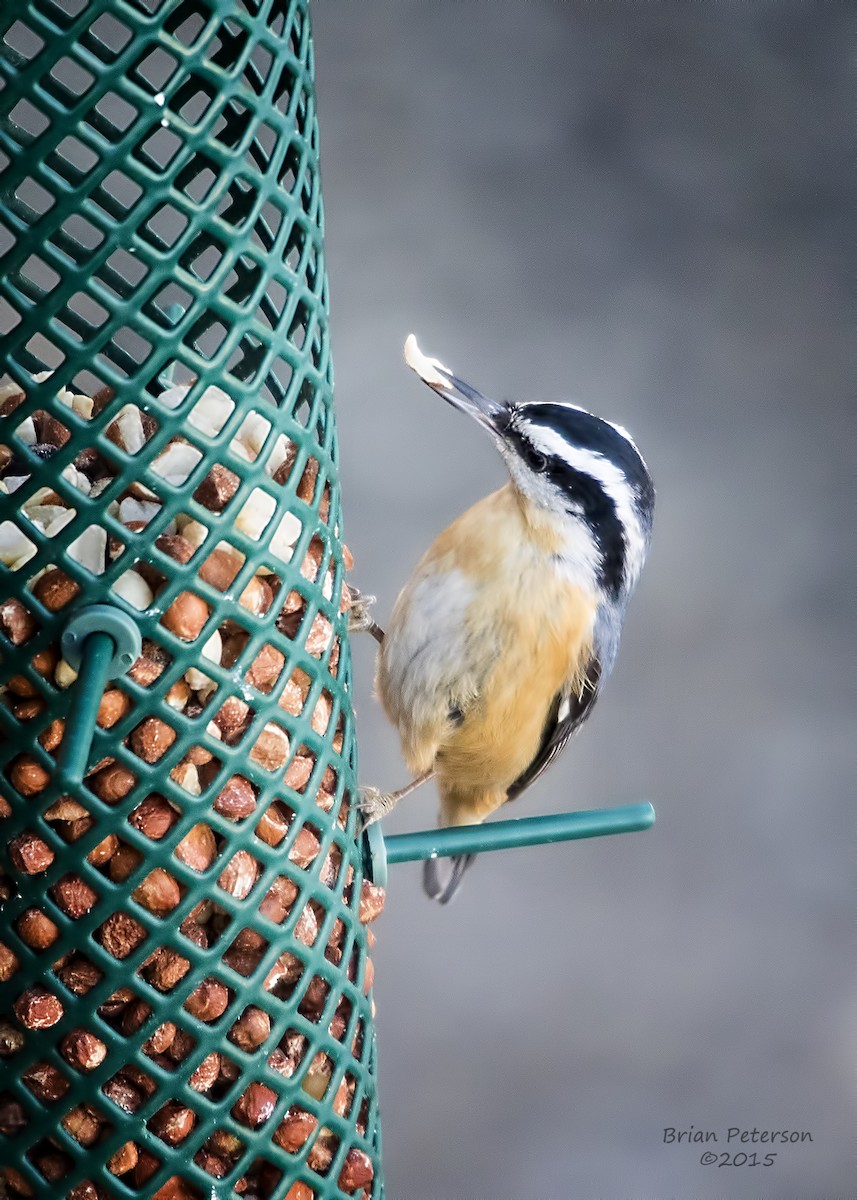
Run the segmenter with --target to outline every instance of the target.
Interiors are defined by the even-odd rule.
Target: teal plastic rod
[[[94,632],[87,636],[83,647],[78,677],[74,686],[72,702],[62,743],[62,750],[55,782],[60,787],[81,784],[85,774],[97,721],[98,709],[108,681],[116,647],[114,640],[108,633]]]
[[[476,853],[644,830],[651,827],[655,820],[655,810],[650,803],[607,809],[571,812],[411,833],[385,837],[387,863],[422,860],[434,857]]]

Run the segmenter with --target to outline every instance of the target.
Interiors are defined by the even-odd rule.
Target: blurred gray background
[[[504,481],[503,466],[485,436],[417,382],[401,361],[406,333],[490,395],[571,399],[630,427],[653,471],[659,495],[653,550],[629,619],[617,669],[591,721],[552,771],[515,807],[518,815],[653,800],[659,821],[649,833],[481,857],[453,906],[443,910],[422,897],[417,866],[395,867],[378,935],[376,996],[387,1191],[390,1200],[837,1200],[855,1195],[850,798],[854,707],[845,667],[853,653],[851,509],[845,229],[854,204],[847,123],[851,22],[847,4],[380,3],[317,3],[314,18],[337,394],[348,541],[357,558],[355,582],[378,595],[381,624],[422,549],[456,513]],[[810,1130],[812,1144],[730,1148],[778,1152],[771,1168],[700,1166],[701,1146],[663,1144],[665,1126],[726,1132],[729,1127]],[[406,778],[396,739],[372,698],[373,643],[362,638],[354,646],[362,780],[391,788]],[[389,831],[432,824],[436,800],[429,788],[403,804]]]

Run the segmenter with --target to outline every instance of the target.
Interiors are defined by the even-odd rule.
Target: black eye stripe
[[[529,467],[534,471],[538,473],[544,473],[548,467],[548,458],[542,453],[529,445],[525,445],[524,452],[525,459]]]
[[[599,550],[601,559],[599,581],[604,590],[613,595],[618,595],[623,585],[627,543],[622,522],[618,516],[615,503],[599,482],[583,472],[576,471],[557,457],[551,461],[549,474],[553,482],[582,509],[582,515],[591,531]]]
[[[598,480],[582,471],[574,469],[558,455],[547,456],[536,450],[526,437],[516,431],[510,431],[510,437],[519,453],[528,464],[532,454],[545,460],[542,472],[566,497],[571,506],[568,512],[574,512],[583,517],[591,531],[600,554],[599,582],[608,594],[618,595],[622,588],[627,547],[624,530],[613,500]]]

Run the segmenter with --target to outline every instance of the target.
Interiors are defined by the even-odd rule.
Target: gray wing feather
[[[508,791],[507,801],[515,799],[543,773],[588,716],[597,698],[602,675],[599,659],[592,657],[588,665],[585,684],[580,696],[558,693],[551,706],[539,750],[531,763],[513,783]]]

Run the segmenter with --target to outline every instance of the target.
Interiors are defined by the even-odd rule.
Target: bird
[[[496,401],[462,380],[438,360],[424,356],[413,333],[405,341],[405,362],[434,393],[474,420],[492,438],[510,475],[505,485],[472,505],[435,538],[399,594],[385,632],[369,616],[360,596],[355,597],[354,627],[368,629],[379,641],[375,685],[380,704],[397,730],[412,782],[392,793],[363,787],[358,798],[365,826],[385,816],[400,800],[434,777],[440,794],[439,826],[476,825],[521,794],[537,780],[588,718],[615,663],[628,602],[638,582],[650,543],[655,495],[651,474],[627,430],[571,403],[560,401]],[[435,857],[424,862],[424,890],[443,905],[453,897],[474,855],[459,855],[446,864]]]

